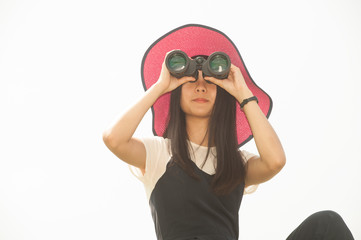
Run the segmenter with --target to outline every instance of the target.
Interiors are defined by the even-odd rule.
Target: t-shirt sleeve
[[[163,137],[155,136],[153,137],[149,137],[139,138],[143,143],[145,147],[146,151],[146,155],[145,174],[143,175],[142,171],[138,168],[132,165],[128,164],[128,166],[132,174],[140,180],[143,184],[148,185],[152,184],[154,179],[157,174],[157,171],[161,170],[164,164],[164,159],[168,158],[168,154],[167,141]]]
[[[250,194],[254,192],[255,192],[259,185],[260,184],[254,184],[256,185],[251,185],[245,188],[244,190],[244,194]],[[254,156],[258,156],[245,150],[242,150],[241,152],[244,157],[244,158],[246,162],[251,158]]]

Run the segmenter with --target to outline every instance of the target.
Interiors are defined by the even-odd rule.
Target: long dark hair
[[[210,152],[211,145],[213,142],[216,148],[217,162],[216,173],[213,175],[211,185],[213,192],[217,195],[224,195],[228,194],[241,183],[245,181],[245,173],[246,175],[245,163],[238,149],[238,145],[236,131],[236,99],[222,88],[217,86],[217,94],[208,126],[208,151],[202,166],[203,167]],[[171,92],[170,104],[168,118],[168,125],[162,137],[171,139],[171,150],[174,161],[187,172],[187,174],[197,180],[200,180],[194,169],[188,148],[188,137],[186,129],[186,125],[185,114],[180,106],[181,93],[182,89],[181,86]]]

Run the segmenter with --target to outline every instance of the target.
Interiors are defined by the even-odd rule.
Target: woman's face
[[[217,91],[217,87],[215,84],[209,83],[204,80],[202,75],[202,71],[199,70],[198,76],[198,80],[194,82],[187,82],[181,86],[181,98],[180,102],[181,108],[186,115],[187,116],[207,118],[210,117],[215,102]]]

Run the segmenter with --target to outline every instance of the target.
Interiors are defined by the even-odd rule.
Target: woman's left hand
[[[250,97],[250,94],[252,97],[252,92],[251,92],[246,84],[243,76],[239,68],[232,64],[231,63],[230,71],[227,79],[218,79],[213,77],[205,76],[204,79],[209,81],[221,87],[237,99],[244,99]]]

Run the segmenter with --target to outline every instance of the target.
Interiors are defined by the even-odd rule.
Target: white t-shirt
[[[144,144],[146,151],[146,161],[145,174],[143,175],[140,169],[132,165],[127,164],[129,168],[133,175],[137,177],[144,185],[144,186],[149,203],[150,196],[157,182],[160,178],[166,171],[166,166],[171,157],[170,143],[170,139],[165,138],[157,136],[151,137],[139,138]],[[206,162],[202,168],[201,168],[207,152],[207,147],[201,146],[194,143],[190,141],[191,145],[190,150],[191,160],[196,163],[199,169],[211,175],[215,173],[216,165],[216,148],[212,146]],[[244,194],[249,194],[255,192],[259,184],[249,186],[244,189]],[[256,155],[242,149],[241,153],[246,161]]]

